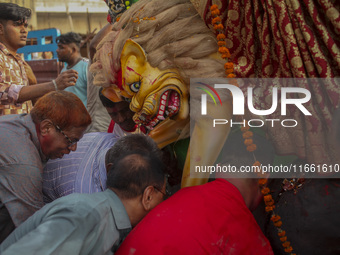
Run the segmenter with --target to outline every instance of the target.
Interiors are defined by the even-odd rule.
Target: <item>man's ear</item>
[[[3,22],[0,22],[0,35],[3,35],[4,33],[4,27]]]
[[[50,133],[54,127],[51,121],[52,120],[46,119],[42,121],[41,120],[39,127],[40,133],[43,137],[44,136]]]
[[[106,171],[108,174],[109,170],[113,164],[114,163],[110,163],[106,164]]]
[[[149,211],[153,208],[152,205],[152,200],[154,199],[155,191],[154,187],[152,186],[148,186],[144,191],[142,197],[142,202],[141,200],[144,210],[148,212]]]

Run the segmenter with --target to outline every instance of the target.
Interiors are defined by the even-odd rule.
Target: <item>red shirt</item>
[[[263,255],[268,254],[273,254],[270,244],[260,229],[237,188],[223,179],[219,179],[212,182],[199,186],[191,187],[182,189],[151,211],[131,232],[115,254],[118,255],[127,254],[136,255],[141,254],[154,255],[168,254],[172,255],[205,254],[223,254],[244,255],[259,254]]]

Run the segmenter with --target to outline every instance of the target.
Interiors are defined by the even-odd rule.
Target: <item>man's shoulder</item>
[[[55,200],[49,205],[54,208],[58,210],[63,209],[72,211],[76,214],[96,214],[96,212],[100,211],[104,208],[107,208],[108,203],[107,196],[104,195],[104,192],[99,192],[90,194],[73,193]]]

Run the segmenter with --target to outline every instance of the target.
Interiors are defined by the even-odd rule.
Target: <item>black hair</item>
[[[110,108],[115,107],[115,105],[116,103],[112,101],[103,95],[102,92],[103,88],[101,87],[99,91],[99,97],[104,107],[106,107]]]
[[[152,138],[143,134],[132,134],[120,138],[111,148],[107,151],[105,159],[106,164],[110,163],[115,164],[118,158],[122,156],[122,154],[137,150],[146,153],[151,154],[161,160],[162,158],[162,153],[155,142]]]
[[[137,197],[143,193],[146,187],[153,186],[161,190],[164,185],[165,181],[164,165],[159,158],[151,154],[146,153],[141,151],[135,151],[125,154],[123,154],[109,170],[107,178],[107,187],[113,189],[117,194],[120,198],[124,198],[128,199]]]
[[[20,21],[23,23],[27,21],[31,16],[31,10],[27,8],[19,6],[19,5],[11,3],[0,3],[0,21],[6,21],[10,20],[15,21]]]
[[[75,43],[79,48],[81,43],[82,37],[78,34],[73,32],[69,32],[64,34],[63,34],[57,37],[56,40],[57,43],[66,44]]]

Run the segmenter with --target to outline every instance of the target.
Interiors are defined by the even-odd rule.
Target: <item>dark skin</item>
[[[68,64],[68,68],[70,68],[75,65],[80,61],[82,57],[81,56],[79,47],[74,43],[65,44],[59,43],[58,44],[57,54],[60,62],[65,62]]]
[[[133,130],[135,126],[135,123],[132,118],[134,114],[135,113],[131,111],[129,107],[129,103],[125,101],[121,101],[123,102],[119,102],[115,103],[114,107],[105,107],[107,111],[111,117],[112,120],[120,126],[123,130],[128,131]]]

